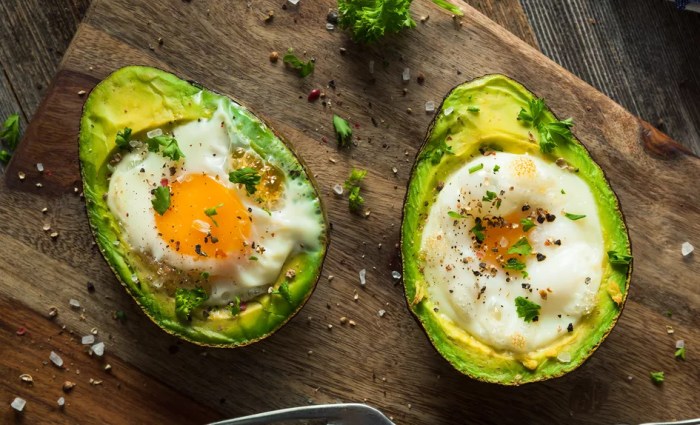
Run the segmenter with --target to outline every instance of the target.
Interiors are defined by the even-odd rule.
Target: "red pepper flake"
[[[360,128],[360,124],[358,123],[354,123],[354,125],[355,129],[359,129]]]
[[[167,187],[168,185],[168,179],[166,178],[162,178],[160,182],[161,186]]]
[[[16,333],[18,336],[22,336],[26,334],[27,330],[25,327],[20,327],[16,332]]]
[[[307,100],[308,98],[308,102],[312,102],[316,101],[319,98],[321,93],[320,89],[313,89],[309,94]]]
[[[241,303],[240,306],[240,311],[242,312],[246,310],[247,308],[247,304],[245,303]]]

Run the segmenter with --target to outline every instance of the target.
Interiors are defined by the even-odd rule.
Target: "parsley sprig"
[[[19,114],[11,114],[4,122],[0,131],[0,139],[3,140],[7,149],[0,148],[0,162],[7,163],[10,159],[19,142],[20,137]]]
[[[250,167],[245,167],[229,173],[229,181],[236,184],[240,184],[245,186],[246,192],[250,195],[254,194],[257,190],[257,185],[261,182],[261,177],[255,169]]]
[[[162,154],[164,157],[168,157],[176,161],[185,156],[183,152],[180,149],[177,141],[174,137],[167,135],[160,135],[147,140],[148,150],[151,152],[158,152],[162,147]]]
[[[518,317],[522,318],[526,322],[537,321],[541,306],[523,297],[516,297],[515,302],[516,310]]]
[[[166,186],[158,186],[153,192],[153,197],[151,201],[153,208],[157,212],[162,216],[169,209],[171,202],[170,189]]]
[[[191,320],[192,311],[209,298],[205,291],[200,287],[193,289],[178,288],[175,293],[175,308],[176,316],[182,321]]]
[[[333,119],[333,123],[337,141],[338,141],[338,146],[341,148],[349,147],[352,137],[352,130],[348,122],[344,119],[339,116],[334,114]]]
[[[522,237],[508,249],[507,253],[510,254],[528,255],[532,253],[532,247],[526,237]]]
[[[343,183],[346,190],[349,190],[349,208],[351,212],[359,212],[364,204],[364,200],[360,193],[361,188],[360,186],[361,182],[365,177],[368,171],[359,169],[352,169],[351,173],[347,180]]]
[[[528,123],[538,131],[540,150],[544,153],[549,153],[561,143],[572,140],[573,136],[570,129],[573,125],[573,120],[569,118],[562,120],[546,122],[544,113],[546,106],[544,99],[533,99],[528,102],[528,108],[522,108],[517,118],[519,120]]]
[[[289,49],[283,57],[283,62],[288,66],[293,69],[297,70],[299,76],[303,78],[307,76],[313,72],[315,67],[315,63],[313,59],[306,62],[301,60],[294,54],[292,49]]]

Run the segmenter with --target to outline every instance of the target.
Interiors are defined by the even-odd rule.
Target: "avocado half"
[[[128,66],[115,71],[94,88],[84,103],[79,136],[79,154],[88,219],[96,241],[104,257],[120,282],[152,321],[167,332],[199,345],[230,347],[243,346],[260,340],[272,334],[298,312],[313,292],[321,270],[328,244],[328,224],[315,183],[299,159],[282,138],[260,119],[235,101],[164,71],[145,66]],[[151,283],[157,279],[159,265],[131,249],[120,225],[110,211],[107,201],[111,165],[119,150],[115,141],[118,132],[129,127],[134,134],[144,134],[152,129],[173,126],[211,117],[222,103],[235,121],[235,137],[248,139],[253,150],[283,172],[284,178],[293,179],[307,198],[318,204],[316,219],[323,226],[317,249],[302,250],[288,258],[275,282],[269,282],[270,290],[247,301],[242,309],[217,308],[195,309],[189,318],[176,312],[176,290],[172,287],[158,287]],[[279,296],[282,284],[285,294]]]
[[[401,241],[405,295],[409,308],[421,325],[435,348],[455,369],[477,380],[506,385],[517,385],[559,377],[577,368],[592,354],[612,329],[620,314],[627,295],[632,270],[630,241],[618,200],[601,169],[594,161],[584,146],[575,138],[559,143],[551,153],[541,153],[537,143],[538,130],[518,120],[520,109],[526,108],[535,95],[517,82],[503,75],[488,75],[457,86],[445,98],[430,126],[413,168],[404,204]],[[593,194],[599,213],[605,251],[614,251],[627,258],[627,264],[615,264],[606,257],[602,265],[602,278],[593,311],[583,317],[574,331],[543,349],[525,356],[492,347],[477,338],[441,312],[429,293],[430,277],[425,275],[421,239],[427,217],[444,181],[465,163],[482,155],[489,150],[533,155],[569,168],[585,181]],[[542,117],[543,122],[557,121],[555,115],[545,107]],[[556,357],[565,350],[570,358],[564,362]]]

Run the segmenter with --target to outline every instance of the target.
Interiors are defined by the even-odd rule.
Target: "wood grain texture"
[[[305,2],[299,10],[282,10],[276,0],[257,2],[249,9],[243,2],[159,0],[144,2],[114,0],[96,2],[62,62],[59,72],[0,188],[0,295],[43,316],[50,305],[58,304],[66,327],[81,336],[94,325],[114,338],[107,342],[107,353],[226,417],[297,405],[343,401],[367,402],[388,414],[399,424],[438,423],[631,423],[694,416],[700,401],[696,390],[700,368],[690,344],[686,363],[673,358],[675,340],[697,341],[700,336],[700,297],[695,289],[700,266],[694,257],[682,261],[679,244],[700,239],[700,204],[697,191],[670,190],[700,171],[699,159],[681,151],[669,159],[646,150],[643,135],[646,130],[637,118],[471,8],[460,27],[428,1],[414,1],[415,13],[432,15],[427,24],[371,47],[355,46],[343,33],[325,31],[324,18],[331,1]],[[607,173],[620,198],[630,228],[636,262],[629,300],[617,327],[596,354],[580,369],[558,380],[509,389],[476,382],[456,373],[434,350],[406,308],[402,288],[391,279],[391,270],[399,269],[397,246],[402,202],[410,169],[431,117],[422,111],[425,100],[439,101],[453,85],[489,72],[508,73],[548,100],[556,114],[574,117],[576,133]],[[75,89],[88,89],[115,69],[128,63],[159,66],[240,100],[285,134],[317,179],[333,228],[331,244],[320,285],[300,314],[271,338],[240,350],[205,349],[178,341],[152,325],[120,286],[94,246],[81,199],[72,189],[77,177],[77,124],[82,99]],[[347,200],[333,196],[331,186],[344,180],[353,166],[369,170],[363,195],[372,214],[366,219],[348,214]],[[288,46],[317,59],[315,74],[303,80],[267,59],[271,50],[284,51]],[[348,118],[355,125],[356,145],[348,152],[336,151],[331,121],[332,112]],[[306,102],[309,89],[324,86],[333,78],[338,89],[325,89],[332,106]],[[425,85],[401,83],[402,68],[426,74]],[[76,298],[86,307],[86,321],[67,309],[68,298]],[[9,402],[23,387],[14,377],[1,393]],[[657,388],[648,379],[651,370],[665,370],[666,382]],[[139,399],[146,410],[163,395],[153,391]],[[34,163],[51,161],[51,173],[37,174]],[[368,269],[367,287],[360,289],[357,272]],[[115,310],[126,311],[125,325],[111,319]],[[45,222],[60,233],[54,240],[41,228]],[[673,143],[654,132],[652,146]],[[53,423],[72,422],[56,412],[47,419]],[[276,12],[273,24],[261,20],[269,8]],[[357,322],[356,328],[338,323],[342,315]],[[92,296],[85,289],[89,280],[98,288]],[[374,75],[367,70],[370,59],[377,64]],[[129,418],[113,417],[108,422],[127,423]],[[25,181],[16,178],[19,170],[28,173]],[[96,397],[84,400],[87,405],[100,402]]]
[[[644,1],[634,0],[612,1],[580,0],[565,1],[553,0],[521,0],[543,53],[607,95],[635,114],[650,122],[689,148],[696,154],[700,154],[700,55],[700,13],[678,11],[672,2],[649,0]]]

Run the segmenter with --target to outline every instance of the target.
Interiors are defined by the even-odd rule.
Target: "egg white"
[[[265,211],[240,187],[228,181],[232,150],[241,147],[254,154],[245,135],[238,131],[226,110],[226,105],[223,101],[211,118],[192,121],[173,127],[173,133],[184,156],[178,162],[164,157],[159,153],[150,152],[144,147],[136,148],[125,156],[113,169],[107,197],[109,209],[118,220],[130,248],[145,255],[159,263],[184,271],[205,271],[211,275],[211,291],[207,304],[223,305],[238,297],[245,300],[264,292],[277,278],[285,261],[305,247],[309,249],[317,249],[323,229],[318,219],[319,201],[305,197],[301,184],[289,178],[285,178],[282,195],[273,210]],[[264,252],[255,252],[256,260],[231,258],[194,258],[175,251],[159,236],[151,200],[151,190],[160,185],[163,178],[170,182],[186,179],[188,175],[203,173],[232,190],[237,191],[239,198],[252,217],[250,240],[265,248]],[[169,169],[175,166],[177,170],[172,176]]]
[[[421,250],[424,260],[424,275],[428,284],[428,291],[438,313],[445,316],[482,342],[498,350],[515,353],[528,353],[545,347],[568,333],[569,324],[574,327],[595,308],[597,294],[603,272],[604,244],[595,198],[588,185],[578,176],[536,156],[498,152],[494,155],[481,156],[472,160],[448,177],[430,210],[421,239]],[[447,214],[451,211],[458,211],[470,202],[481,201],[487,191],[503,193],[500,207],[484,202],[483,215],[505,216],[527,204],[545,209],[556,215],[556,220],[538,225],[526,234],[534,252],[545,254],[545,261],[538,261],[532,254],[525,260],[528,279],[516,272],[508,275],[500,268],[494,277],[486,273],[476,277],[479,261],[473,248],[470,230],[476,223],[473,217],[456,219]],[[515,301],[516,297],[525,297],[541,306],[537,322],[525,322],[516,312]],[[587,215],[584,219],[574,221],[565,217],[564,212]],[[551,290],[543,300],[538,293],[539,289]],[[544,242],[561,239],[561,246]],[[522,283],[530,283],[529,289],[523,288]],[[464,263],[464,257],[472,257],[471,261]],[[473,171],[481,163],[483,168]]]

